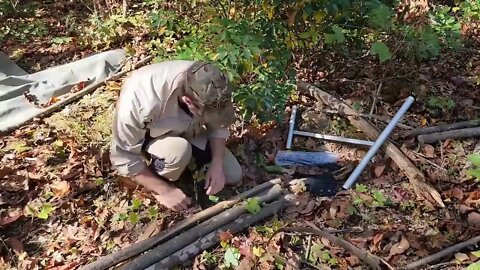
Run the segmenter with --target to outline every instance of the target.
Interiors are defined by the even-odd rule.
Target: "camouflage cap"
[[[230,126],[235,120],[235,113],[232,101],[232,88],[228,79],[222,71],[212,64],[200,61],[196,61],[187,71],[186,82],[185,89],[186,93],[192,96],[201,108],[205,122],[213,128],[226,127]]]

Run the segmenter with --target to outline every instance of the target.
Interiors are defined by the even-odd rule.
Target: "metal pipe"
[[[344,189],[349,189],[356,181],[361,173],[365,168],[369,162],[387,139],[391,132],[407,111],[414,101],[414,98],[411,96],[409,96],[399,110],[395,115],[391,121],[383,131],[370,149],[365,156],[346,181],[343,186]]]
[[[312,137],[325,140],[342,142],[354,144],[371,146],[375,143],[371,141],[369,141],[356,139],[346,138],[338,136],[330,135],[324,135],[316,133],[307,132],[294,130],[293,134],[297,135],[309,137]]]
[[[289,123],[289,128],[287,140],[286,145],[286,149],[291,149],[291,148],[293,137],[295,123],[296,115],[298,107],[297,105],[293,105],[291,115]]]

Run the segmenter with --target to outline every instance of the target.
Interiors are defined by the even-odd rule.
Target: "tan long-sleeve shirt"
[[[193,61],[177,61],[168,61],[143,67],[133,72],[123,85],[117,105],[114,121],[110,155],[113,166],[117,168],[119,174],[125,176],[133,176],[145,169],[146,165],[142,155],[142,147],[145,141],[147,132],[152,138],[168,135],[184,137],[197,147],[204,150],[209,138],[220,138],[227,139],[230,134],[228,129],[224,128],[211,131],[207,130],[201,123],[184,112],[179,106],[178,99],[182,89],[186,71]]]

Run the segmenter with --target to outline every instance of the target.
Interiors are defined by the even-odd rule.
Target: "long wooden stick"
[[[423,128],[418,128],[407,131],[404,134],[405,137],[411,137],[426,134],[434,133],[452,130],[467,128],[475,127],[480,126],[480,119],[476,119],[476,120],[465,121],[449,124],[435,126]]]
[[[463,249],[467,247],[475,245],[479,243],[480,241],[480,236],[478,236],[457,244],[447,248],[439,252],[419,260],[411,263],[402,268],[408,270],[413,269],[417,269],[422,266],[436,261]]]
[[[353,255],[357,257],[371,268],[377,270],[381,270],[381,259],[367,251],[362,250],[350,243],[345,240],[331,234],[316,227],[312,227],[312,225],[308,225],[311,227],[288,227],[282,228],[275,232],[270,238],[271,239],[277,234],[281,232],[309,233],[323,237],[327,239],[336,245],[341,247],[348,251]]]
[[[475,127],[473,128],[469,128],[453,130],[428,134],[419,135],[418,137],[418,141],[423,144],[428,144],[437,142],[442,141],[448,139],[465,139],[475,137],[479,137],[480,135],[480,127]]]
[[[215,205],[195,214],[192,216],[185,219],[176,225],[149,238],[134,244],[128,247],[103,257],[81,268],[83,270],[104,270],[146,251],[163,242],[171,239],[180,233],[188,229],[209,218],[222,212],[226,209],[230,208],[241,201],[277,184],[282,183],[282,179],[278,178],[266,182],[242,193],[228,200],[220,202]]]
[[[424,174],[406,157],[402,151],[391,142],[387,140],[384,145],[386,153],[406,175],[413,186],[416,194],[420,197],[423,198],[433,206],[436,205],[443,208],[445,207],[440,195],[433,187],[426,183]],[[299,82],[298,85],[299,90],[303,91],[310,95],[314,96],[318,100],[342,113],[349,114],[359,114],[353,108],[326,92],[316,87],[304,82]],[[367,137],[373,141],[377,139],[380,134],[376,127],[363,118],[351,116],[347,116],[351,124],[361,130]]]
[[[202,238],[209,233],[227,224],[232,222],[247,211],[246,208],[246,203],[236,206],[221,213],[192,228],[191,229],[160,245],[152,249],[121,268],[123,270],[143,270],[187,246],[197,240]],[[259,194],[258,199],[259,203],[263,203],[270,202],[278,197],[284,192],[280,185],[275,185],[269,190],[267,190],[263,193]]]
[[[219,229],[212,232],[181,250],[164,259],[153,266],[148,270],[157,270],[170,269],[187,261],[193,258],[199,254],[204,250],[211,248],[219,243],[220,241],[219,237],[220,233],[228,231],[232,233],[237,233],[258,222],[282,210],[287,204],[287,200],[284,195],[276,201],[264,206],[258,214],[247,214],[238,218],[233,222]]]

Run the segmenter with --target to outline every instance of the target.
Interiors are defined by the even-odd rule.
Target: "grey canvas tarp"
[[[0,52],[0,131],[5,131],[22,124],[34,117],[44,109],[37,107],[25,98],[24,93],[28,92],[33,95],[38,99],[38,103],[45,104],[53,97],[60,97],[70,92],[75,85],[84,82],[86,86],[103,81],[105,79],[117,73],[126,57],[124,50],[118,49],[100,53],[63,65],[50,68],[30,75],[19,67],[12,61],[4,53]]]

